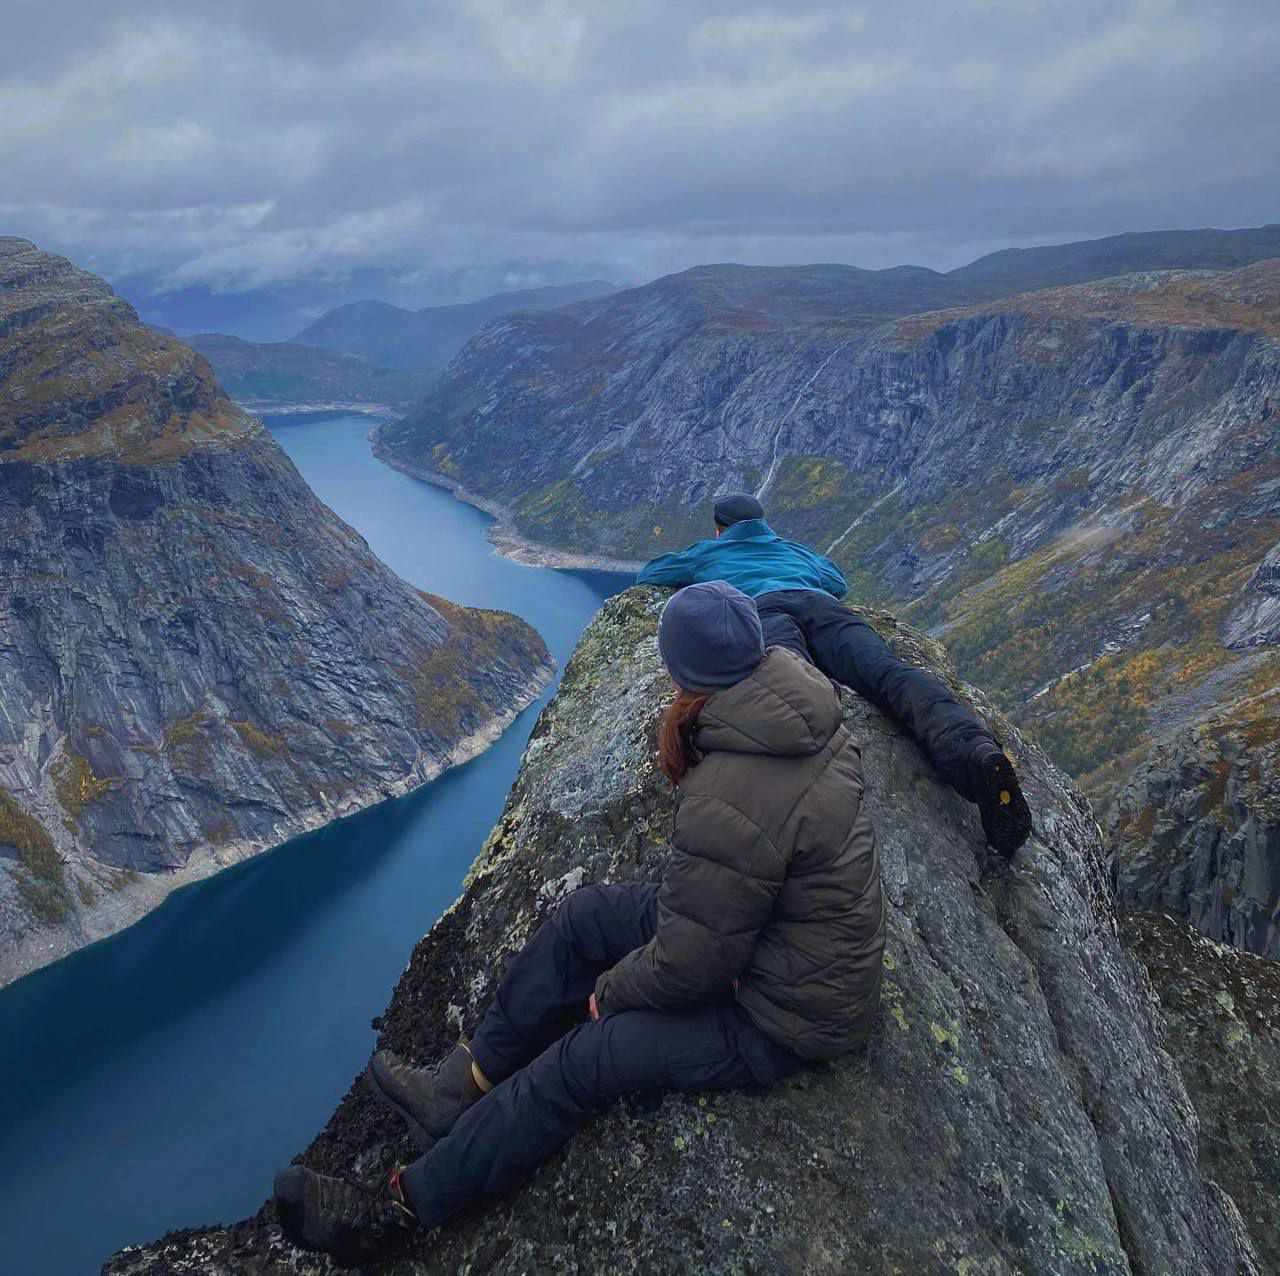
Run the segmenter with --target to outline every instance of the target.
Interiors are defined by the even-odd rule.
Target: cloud
[[[975,0],[943,6],[924,0],[885,5],[809,2],[600,5],[584,0],[471,0],[431,4],[399,0],[200,0],[18,0],[0,50],[0,224],[114,274],[148,274],[169,287],[253,288],[362,269],[469,281],[481,292],[512,279],[567,279],[589,268],[631,281],[709,260],[844,260],[874,267],[909,260],[946,269],[992,247],[1163,226],[1246,225],[1280,217],[1280,12],[1271,0],[1234,0],[1229,12],[1189,0]]]

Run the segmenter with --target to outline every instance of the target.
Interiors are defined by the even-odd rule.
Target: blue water
[[[415,942],[457,896],[463,876],[499,814],[540,703],[524,713],[489,752],[413,793],[327,827],[178,893],[133,927],[0,991],[0,1270],[19,1276],[84,1276],[125,1243],[154,1239],[170,1228],[234,1220],[255,1211],[269,1192],[273,1172],[310,1141],[366,1060],[374,1041],[369,1019],[382,1010]],[[463,603],[511,610],[533,623],[561,663],[601,602],[630,578],[523,567],[494,555],[483,535],[491,519],[437,489],[390,470],[371,457],[366,419],[267,422],[317,494],[363,534],[381,559],[414,584]]]

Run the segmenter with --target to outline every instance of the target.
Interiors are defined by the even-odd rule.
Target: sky
[[[995,248],[1093,237],[1134,229],[1247,226],[1280,219],[1280,4],[1275,0],[894,0],[894,4],[744,3],[587,0],[198,0],[4,0],[5,39],[0,44],[0,233],[23,235],[151,298],[287,296],[300,313],[345,290],[416,305],[450,303],[509,288],[595,277],[633,283],[711,260],[777,264],[834,260],[873,268],[908,262],[947,270]]]

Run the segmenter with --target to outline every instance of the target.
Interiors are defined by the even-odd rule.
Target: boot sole
[[[412,1137],[424,1154],[433,1147],[436,1141],[417,1120],[412,1112],[381,1086],[371,1059],[365,1070],[365,1074],[373,1094],[378,1101],[398,1114],[408,1124]]]
[[[1002,752],[985,761],[981,771],[984,794],[984,825],[991,825],[987,830],[988,841],[997,852],[1007,857],[1013,855],[1029,836],[1032,826],[1030,809],[1021,791],[1016,772],[1006,756]],[[1002,794],[1008,794],[1008,801],[1001,801]]]

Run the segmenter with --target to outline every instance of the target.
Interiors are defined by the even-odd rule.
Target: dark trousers
[[[767,646],[786,646],[834,680],[848,686],[911,732],[942,777],[969,801],[978,797],[972,780],[971,761],[998,744],[973,711],[959,703],[942,681],[930,671],[902,662],[867,622],[826,593],[807,590],[788,590],[764,594],[756,599]]]
[[[567,1018],[583,1018],[597,975],[654,936],[657,919],[657,886],[589,886],[570,894],[511,964],[471,1045],[474,1059],[495,1087],[464,1113],[450,1134],[404,1172],[406,1193],[423,1227],[435,1227],[479,1194],[496,1195],[563,1144],[600,1104],[627,1093],[660,1088],[696,1091],[769,1084],[801,1065],[801,1060],[773,1043],[739,1008],[731,996],[673,1011],[627,1010],[564,1030]]]

